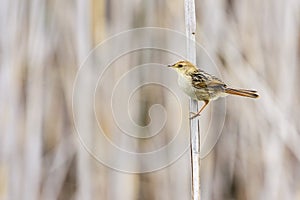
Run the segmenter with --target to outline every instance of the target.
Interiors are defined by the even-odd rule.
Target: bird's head
[[[167,66],[174,69],[179,73],[183,73],[186,74],[191,73],[197,71],[197,69],[191,62],[187,61],[183,60],[185,61],[181,61],[174,63],[176,64],[170,65]]]

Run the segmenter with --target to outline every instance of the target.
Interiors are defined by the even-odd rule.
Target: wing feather
[[[208,87],[221,86],[226,87],[226,84],[216,77],[205,72],[199,69],[197,69],[199,70],[191,74],[192,79],[192,83],[195,88],[200,89],[206,88]]]

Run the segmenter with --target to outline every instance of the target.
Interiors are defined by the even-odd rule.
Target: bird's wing
[[[210,87],[218,86],[222,86],[226,87],[226,84],[216,77],[205,72],[201,70],[198,70],[198,71],[191,74],[192,79],[192,83],[194,87],[200,89]]]

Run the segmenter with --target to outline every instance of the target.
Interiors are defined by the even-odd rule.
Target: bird
[[[182,60],[168,66],[176,71],[178,75],[178,84],[181,89],[189,96],[193,99],[199,101],[204,101],[204,104],[197,113],[192,113],[194,114],[190,119],[200,116],[200,114],[209,103],[210,101],[218,99],[220,97],[224,97],[228,95],[235,95],[252,98],[258,98],[259,96],[256,90],[240,89],[236,89],[228,87],[222,80],[198,68],[192,63],[186,60]]]

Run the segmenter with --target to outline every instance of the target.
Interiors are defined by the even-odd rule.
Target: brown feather
[[[195,88],[200,89],[205,88],[211,86],[211,87],[216,86],[221,86],[226,87],[226,84],[222,81],[216,77],[205,72],[199,69],[195,72],[189,75],[192,77],[192,83]]]
[[[229,94],[242,96],[247,97],[253,98],[257,98],[260,96],[255,92],[257,91],[252,90],[236,89],[230,88],[226,88],[225,91],[225,93]]]

